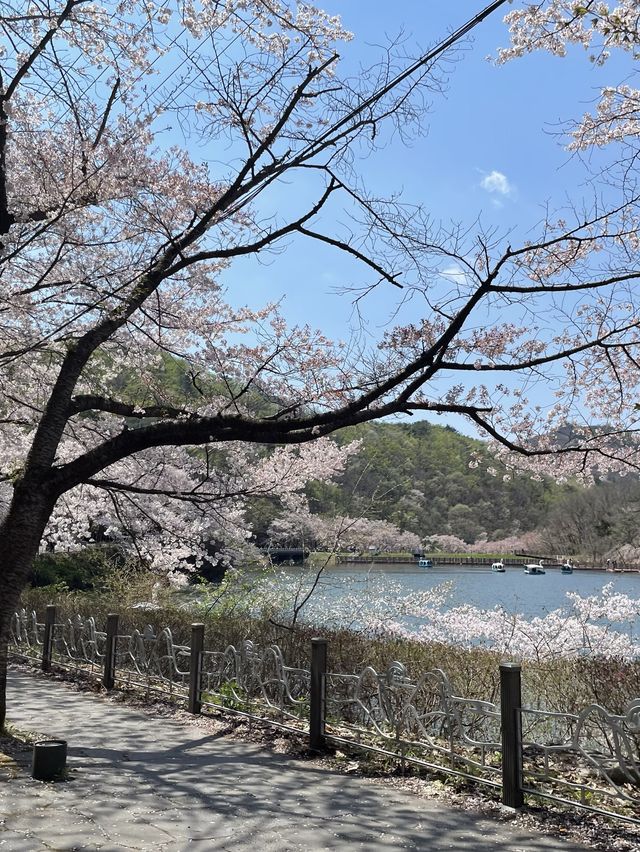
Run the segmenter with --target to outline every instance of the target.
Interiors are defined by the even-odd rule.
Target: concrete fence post
[[[311,749],[315,751],[323,751],[326,745],[325,738],[326,677],[327,665],[327,640],[320,638],[311,638],[311,669],[310,692],[309,741]]]
[[[500,664],[501,723],[502,745],[502,800],[503,804],[512,808],[522,808],[524,800],[522,789],[522,737],[521,714],[521,667],[519,663],[506,662]]]
[[[115,682],[115,674],[118,627],[119,618],[118,614],[110,613],[107,617],[105,651],[103,677],[102,681],[103,685],[106,689],[113,689]]]
[[[46,609],[43,641],[42,654],[42,660],[41,667],[43,671],[49,671],[51,666],[53,639],[54,630],[56,618],[56,605],[47,605]]]
[[[204,646],[204,623],[193,623],[191,635],[190,662],[189,690],[188,705],[188,711],[193,714],[199,714],[201,711],[201,683],[202,661]]]

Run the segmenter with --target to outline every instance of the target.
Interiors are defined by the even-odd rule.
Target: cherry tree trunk
[[[0,526],[0,730],[4,727],[6,716],[6,689],[7,649],[11,619],[19,604],[21,594],[30,579],[33,561],[37,553],[43,532],[55,502],[37,482],[32,484],[20,483],[16,487],[8,513],[4,521]]]

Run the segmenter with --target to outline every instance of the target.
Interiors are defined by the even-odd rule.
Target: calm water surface
[[[525,575],[522,567],[506,567],[505,573],[494,573],[486,566],[435,566],[429,569],[421,569],[413,565],[381,564],[371,565],[351,565],[325,569],[321,582],[324,594],[330,598],[341,597],[350,588],[357,588],[372,579],[383,589],[388,582],[390,588],[399,586],[402,593],[424,591],[447,582],[454,584],[448,606],[452,607],[469,604],[488,609],[498,605],[511,613],[522,613],[528,616],[542,616],[569,603],[565,593],[576,592],[583,596],[600,594],[604,586],[611,584],[615,592],[622,593],[634,598],[640,597],[640,574],[623,574],[600,571],[575,570],[572,575],[562,575],[559,569],[546,569],[545,576]],[[290,569],[293,576],[301,569]]]

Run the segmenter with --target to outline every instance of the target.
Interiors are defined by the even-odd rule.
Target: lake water
[[[530,617],[543,615],[569,604],[566,592],[576,592],[583,596],[600,594],[605,585],[611,584],[615,592],[635,598],[640,598],[640,574],[626,574],[576,569],[572,575],[562,575],[560,569],[549,568],[543,576],[525,575],[522,567],[506,567],[505,573],[493,573],[488,566],[436,566],[423,570],[415,565],[385,564],[339,566],[325,569],[320,584],[323,595],[330,599],[340,598],[350,588],[362,588],[371,580],[383,594],[386,585],[405,594],[428,590],[445,583],[451,583],[453,587],[447,606],[452,607],[469,604],[488,610],[498,605],[510,613],[521,613]],[[300,575],[300,569],[293,568],[286,571],[292,578]]]

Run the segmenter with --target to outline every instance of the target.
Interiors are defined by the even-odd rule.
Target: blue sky
[[[404,200],[424,203],[437,220],[462,222],[470,226],[479,216],[485,226],[525,235],[542,217],[545,202],[561,204],[567,195],[579,200],[582,194],[589,195],[584,165],[565,150],[557,134],[563,123],[590,109],[602,84],[619,82],[624,71],[615,58],[602,69],[590,63],[584,50],[575,48],[564,60],[541,53],[497,67],[486,59],[509,42],[503,16],[512,7],[507,5],[478,27],[453,64],[445,95],[434,95],[427,134],[406,149],[398,140],[358,164],[368,186],[383,193],[402,191]],[[236,264],[226,277],[232,302],[256,305],[282,297],[283,313],[293,323],[312,323],[333,338],[347,338],[354,320],[350,297],[335,295],[335,290],[353,283],[354,266],[322,248],[293,242],[286,252],[265,265],[249,260]],[[408,50],[416,55],[467,20],[483,6],[471,0],[443,3],[415,0],[397,0],[393,3],[325,0],[322,7],[341,16],[355,38],[343,51],[348,68],[374,61],[382,44],[403,30]],[[388,327],[390,313],[398,294],[390,286],[379,290],[361,306],[371,343]]]

